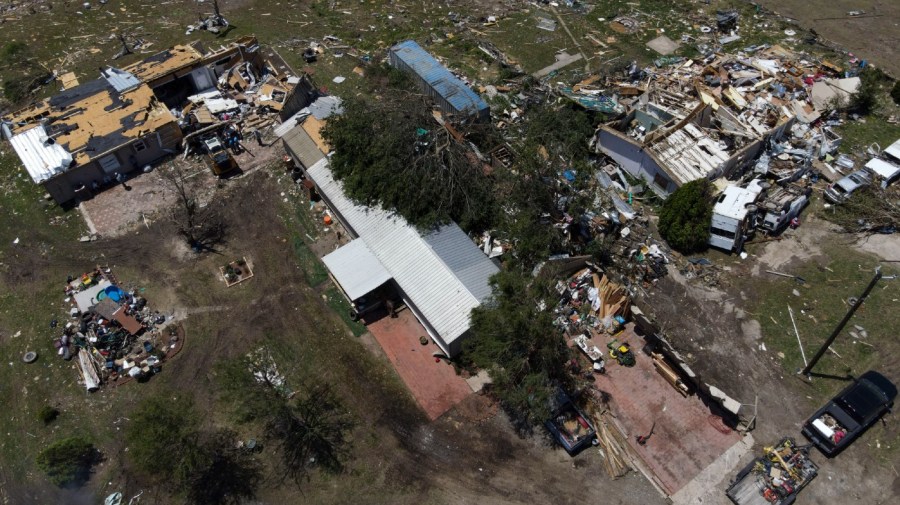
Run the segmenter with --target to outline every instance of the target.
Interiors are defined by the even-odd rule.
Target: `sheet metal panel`
[[[322,258],[323,262],[349,298],[354,301],[364,296],[391,279],[391,276],[381,263],[375,256],[362,239],[355,239]]]

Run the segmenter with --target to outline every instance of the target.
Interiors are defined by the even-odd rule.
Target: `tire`
[[[29,351],[24,354],[22,360],[26,363],[30,363],[28,364],[35,362],[38,356],[36,352],[32,351]]]
[[[359,312],[353,309],[352,308],[349,312],[349,316],[352,321],[357,322],[359,321],[360,317],[360,316]]]

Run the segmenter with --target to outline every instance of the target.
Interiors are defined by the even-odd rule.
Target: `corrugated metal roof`
[[[351,300],[356,300],[364,296],[391,279],[391,276],[381,263],[367,246],[363,240],[358,238],[322,258],[323,262],[344,291]]]
[[[334,180],[326,158],[318,162],[306,171],[318,187],[320,192],[379,260],[442,340],[447,347],[469,329],[471,309],[476,308],[489,293],[488,278],[499,270],[454,223],[424,237],[401,217],[381,209],[357,205],[347,198],[340,183]]]
[[[423,237],[425,241],[444,263],[476,298],[482,300],[491,295],[492,291],[488,281],[489,277],[498,271],[497,267],[490,261],[485,261],[486,257],[484,253],[475,246],[471,240],[459,227],[455,226],[445,226]]]
[[[297,125],[286,133],[282,138],[285,145],[285,149],[302,165],[307,168],[312,166],[325,157],[314,141],[301,125]]]
[[[141,83],[139,79],[129,72],[111,67],[110,67],[100,72],[102,76],[117,92],[122,93],[137,88]]]
[[[487,104],[471,89],[442,65],[432,56],[414,41],[408,40],[391,47],[391,52],[402,61],[457,110],[474,113],[488,108]]]
[[[72,163],[74,157],[56,142],[47,144],[48,136],[43,126],[38,125],[14,136],[10,140],[11,144],[35,183],[40,183],[65,171]]]

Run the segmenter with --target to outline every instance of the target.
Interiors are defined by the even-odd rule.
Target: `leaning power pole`
[[[844,317],[839,323],[832,333],[806,366],[800,373],[808,378],[811,371],[840,333],[859,307],[861,306],[883,275],[880,266],[876,270],[874,276],[862,294],[851,307]]]

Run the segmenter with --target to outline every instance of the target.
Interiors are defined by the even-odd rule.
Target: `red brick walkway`
[[[419,337],[427,334],[410,310],[404,310],[399,313],[397,318],[384,317],[368,325],[368,329],[379,343],[397,372],[429,419],[433,421],[472,393],[466,381],[456,374],[452,366],[443,361],[436,363],[431,353],[441,350],[429,340],[429,344],[424,346],[419,341]]]
[[[650,358],[642,350],[644,339],[634,334],[630,323],[626,330],[615,338],[630,343],[636,355],[636,366],[629,368],[623,367],[607,359],[607,374],[597,376],[595,387],[611,395],[611,407],[623,428],[628,431],[628,440],[670,496],[689,482],[726,450],[740,441],[740,435],[724,427],[719,417],[713,415],[697,396],[682,397],[655,369]],[[648,434],[655,420],[652,437],[642,446],[636,443],[635,436]]]

